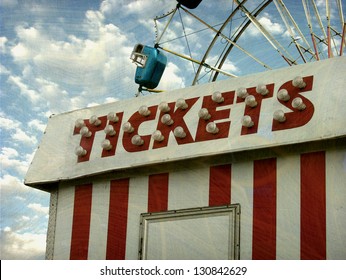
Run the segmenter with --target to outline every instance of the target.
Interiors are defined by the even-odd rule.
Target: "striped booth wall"
[[[49,232],[54,232],[52,240],[47,246],[47,258],[60,259],[137,259],[139,247],[139,222],[141,213],[207,206],[216,206],[237,203],[241,205],[240,246],[240,259],[346,259],[346,149],[338,150],[311,152],[280,157],[245,161],[228,164],[199,167],[135,177],[110,180],[100,179],[74,186],[66,182],[61,183],[56,194],[57,199],[56,214],[51,216]]]

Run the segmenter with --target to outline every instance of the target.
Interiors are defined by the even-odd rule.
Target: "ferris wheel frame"
[[[302,0],[302,5],[311,39],[312,47],[292,15],[282,0],[263,0],[257,7],[250,12],[245,5],[249,0],[232,0],[236,5],[227,18],[217,29],[196,15],[188,9],[179,4],[169,13],[160,17],[155,17],[155,23],[166,16],[170,17],[162,32],[156,36],[155,47],[179,57],[190,61],[198,65],[198,67],[193,78],[192,85],[198,84],[202,70],[207,68],[211,71],[209,82],[216,81],[221,74],[231,77],[238,77],[233,73],[227,72],[222,69],[227,59],[234,48],[239,50],[254,61],[269,70],[272,69],[269,65],[238,44],[238,41],[251,24],[259,31],[273,48],[289,66],[297,64],[299,60],[305,63],[322,59],[318,44],[324,44],[327,48],[327,58],[333,57],[333,52],[342,57],[346,43],[346,23],[344,19],[341,0],[336,0],[335,4],[339,12],[339,16],[341,24],[341,31],[336,30],[331,24],[331,19],[330,4],[328,0],[325,1],[326,9],[326,19],[327,25],[325,30],[320,13],[317,7],[315,0]],[[164,47],[161,43],[162,38],[172,22],[177,10],[185,12],[188,16],[192,17],[214,32],[214,36],[204,54],[200,60],[184,54],[179,53]],[[297,58],[293,57],[283,45],[262,25],[258,19],[259,15],[273,2],[276,8],[279,13],[287,31],[290,37],[291,42],[299,52]],[[208,64],[207,60],[211,52],[220,38],[227,42],[227,46],[219,56],[217,62],[213,65]],[[239,12],[245,15],[243,22],[231,36],[224,35],[224,30]],[[335,41],[333,46],[334,37],[339,37],[341,41],[339,50],[335,50],[336,46]],[[322,35],[322,37],[315,32],[313,22],[314,18]],[[185,38],[188,35],[184,34]],[[310,8],[314,14],[311,13]]]

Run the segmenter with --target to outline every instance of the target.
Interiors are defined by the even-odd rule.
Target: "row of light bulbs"
[[[236,95],[241,98],[245,99],[245,104],[253,108],[257,106],[256,98],[252,95],[249,95],[246,88],[238,88],[236,91]],[[158,107],[164,114],[161,118],[162,123],[169,126],[175,122],[168,113],[170,108],[167,102],[161,102]],[[75,124],[76,128],[80,128],[80,134],[84,137],[91,137],[92,133],[85,124],[83,119],[78,119]],[[306,106],[301,98],[297,97],[292,100],[292,107],[299,110],[304,110]],[[285,102],[289,101],[291,97],[286,89],[281,89],[278,93],[278,99]],[[249,115],[244,115],[241,120],[242,126],[250,128],[255,124]],[[209,122],[206,126],[206,132],[213,134],[217,134],[219,130],[215,122]],[[306,85],[302,77],[298,76],[292,80],[293,87],[304,88]],[[276,110],[273,115],[274,119],[280,122],[285,122],[286,120],[285,113],[281,110]],[[211,116],[207,108],[201,108],[198,113],[199,118],[208,121],[211,117]],[[179,126],[174,129],[173,134],[179,138],[186,138],[186,133],[182,127]],[[225,100],[221,92],[217,91],[212,94],[212,100],[217,103],[221,103]],[[256,88],[256,92],[264,96],[268,94],[269,92],[265,84],[259,84]],[[147,106],[144,105],[139,108],[138,113],[143,116],[147,117],[152,113]],[[176,107],[183,110],[187,109],[188,105],[183,98],[179,98],[176,102]],[[131,143],[138,146],[143,145],[144,141],[139,135],[134,135],[131,140]],[[156,130],[152,135],[152,138],[156,141],[160,142],[165,139],[160,130]],[[104,128],[105,135],[114,136],[116,133],[113,126],[109,124]],[[130,122],[125,122],[122,127],[125,133],[132,133],[134,130]],[[107,119],[111,122],[116,123],[119,119],[115,112],[111,112],[107,115]],[[101,120],[99,120],[95,114],[89,120],[90,124],[97,126],[101,125]],[[111,150],[112,146],[109,140],[105,139],[101,144],[102,148],[106,150]],[[83,147],[78,146],[75,151],[76,155],[81,156],[86,155],[86,151]]]

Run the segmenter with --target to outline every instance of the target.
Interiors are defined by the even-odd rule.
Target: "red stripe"
[[[87,259],[88,257],[89,236],[90,228],[91,206],[92,202],[92,184],[87,184],[83,185],[75,186],[74,209],[73,213],[72,232],[70,254],[70,260],[80,260]]]
[[[126,243],[127,220],[128,210],[129,183],[129,178],[125,178],[127,179],[112,180],[110,187],[110,196],[109,215],[108,226],[107,245],[106,260],[118,260],[125,259]]]
[[[301,154],[301,259],[326,259],[326,189],[325,156],[325,152],[314,152],[314,153]]]
[[[252,255],[253,259],[276,259],[276,158],[271,159],[259,160],[254,161],[254,180],[253,213],[253,232]]]
[[[230,204],[231,198],[231,164],[226,164],[228,165],[210,166],[209,189],[209,206],[217,206]]]
[[[150,175],[149,178],[148,200],[148,212],[155,212],[166,211],[168,208],[168,175],[169,177],[168,173],[161,173],[163,174],[158,174]]]

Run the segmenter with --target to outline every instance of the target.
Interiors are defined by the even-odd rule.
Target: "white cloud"
[[[9,40],[5,37],[0,37],[0,53],[6,53],[6,44],[8,41]]]
[[[87,30],[87,38],[78,37],[72,34],[68,35],[64,40],[56,40],[48,35],[41,26],[30,27],[18,26],[16,30],[18,38],[17,44],[12,47],[11,52],[15,62],[23,68],[23,76],[10,76],[8,82],[18,88],[21,94],[27,98],[32,103],[56,113],[80,108],[91,102],[103,103],[102,97],[111,94],[109,91],[114,83],[122,83],[127,76],[132,77],[135,69],[130,62],[129,57],[132,50],[132,44],[128,46],[129,40],[116,25],[104,23],[104,16],[99,11],[88,11],[81,29]],[[81,97],[77,103],[71,103],[71,98]]]
[[[29,209],[33,210],[38,213],[43,214],[49,215],[48,214],[49,210],[49,207],[45,207],[38,203],[30,203],[28,206]]]
[[[37,140],[36,136],[30,136],[25,132],[21,129],[17,129],[13,131],[13,134],[11,134],[12,139],[15,141],[21,142],[28,145],[35,145],[37,144]]]
[[[28,216],[23,215],[22,217],[21,215],[21,220],[26,222],[29,221],[30,221],[30,217]]]
[[[110,97],[109,97],[105,99],[105,103],[110,103],[115,102],[119,100],[118,98]]]
[[[258,19],[259,23],[264,27],[264,29],[271,33],[273,35],[280,35],[284,33],[285,32],[285,28],[284,27],[281,23],[275,22],[271,19],[269,14],[265,13],[263,16]],[[249,34],[253,36],[259,36],[261,33],[258,29],[254,24],[252,24],[247,28],[248,34]]]
[[[263,27],[264,27],[270,32],[274,34],[281,34],[285,31],[284,30],[283,26],[279,23],[273,22],[269,17],[265,16],[259,19],[259,21]]]
[[[16,128],[20,126],[20,123],[17,121],[4,116],[4,114],[2,113],[0,113],[0,128],[5,129],[5,130],[8,129]]]
[[[7,174],[6,174],[1,177],[0,178],[0,187],[1,193],[2,195],[9,194],[14,194],[19,195],[24,193],[28,191],[29,189],[28,187],[24,185],[22,181],[18,178],[14,176]]]
[[[29,165],[29,161],[24,156],[24,160],[19,154],[18,151],[12,148],[4,147],[1,148],[0,159],[2,171],[8,170],[12,170],[16,171],[19,175],[24,176],[26,173]],[[12,184],[21,188],[22,185],[18,178],[10,176],[11,175],[4,175],[4,177],[0,179],[5,181],[2,181],[3,187],[9,186],[9,188]],[[5,177],[8,176],[10,177]]]
[[[185,87],[185,82],[184,80],[179,74],[181,70],[178,66],[174,64],[169,62],[166,68],[162,77],[162,79],[158,87],[158,89],[171,90]]]
[[[21,127],[22,125],[19,121],[3,116],[4,115],[0,113],[0,128],[6,131],[10,132],[10,138],[15,141],[25,144],[29,146],[36,145],[37,141],[36,136],[32,135],[28,135],[25,131],[23,131]]]
[[[316,0],[316,5],[319,7],[325,7],[326,5],[326,1],[322,0]]]
[[[11,76],[8,78],[8,82],[13,85],[19,88],[21,94],[28,99],[31,103],[35,104],[35,103],[39,102],[40,98],[40,97],[39,93],[35,90],[31,89],[30,88],[23,80],[21,77],[17,76]]]
[[[168,10],[175,7],[175,3],[169,0],[153,0],[149,1],[145,0],[126,0],[128,1],[120,0],[103,0],[100,6],[100,11],[105,14],[108,14],[120,10],[126,15],[133,14],[147,14],[153,11],[153,7],[161,7]]]
[[[42,123],[40,120],[36,119],[32,120],[28,122],[28,126],[37,130],[37,131],[44,132],[46,127],[46,124]]]
[[[4,65],[0,64],[0,75],[9,75],[10,73],[10,72]]]
[[[17,151],[16,150],[11,148],[3,147],[1,150],[1,156],[3,156],[9,159],[10,158],[17,157],[19,155]],[[3,159],[2,157],[1,159]]]
[[[228,60],[226,60],[222,67],[222,70],[227,71],[225,72],[234,73],[232,74],[239,72],[239,70],[237,66],[235,64]]]
[[[44,259],[45,253],[46,234],[24,233],[19,233],[14,231],[9,227],[5,227],[1,233],[1,238],[0,259],[5,260],[14,260],[37,259]]]
[[[9,7],[14,7],[18,4],[18,0],[1,0],[0,2],[0,6]]]
[[[30,51],[24,44],[20,43],[19,43],[11,49],[11,53],[15,60],[16,61],[24,61],[30,59],[32,55],[30,52]]]

